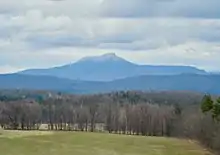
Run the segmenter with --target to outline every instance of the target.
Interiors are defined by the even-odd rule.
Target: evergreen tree
[[[203,113],[206,113],[212,110],[214,105],[214,101],[212,99],[211,95],[205,95],[202,100],[201,109]]]

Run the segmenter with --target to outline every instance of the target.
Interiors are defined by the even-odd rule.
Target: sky
[[[114,53],[132,62],[140,64],[165,65],[187,65],[194,66],[211,71],[220,71],[220,0],[21,0],[17,1],[13,0],[0,0],[0,73],[9,73],[31,68],[45,68],[63,65],[74,62],[83,57],[88,56],[99,55],[107,53]]]

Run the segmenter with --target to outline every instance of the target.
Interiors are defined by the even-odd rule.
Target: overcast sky
[[[98,55],[106,53],[114,53],[136,63],[145,64],[186,65],[196,66],[211,71],[220,71],[220,0],[16,0],[0,0],[0,73],[7,73],[29,68],[42,68],[61,65],[73,62],[85,56]]]

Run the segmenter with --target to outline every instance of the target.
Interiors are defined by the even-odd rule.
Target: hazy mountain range
[[[142,65],[138,65],[130,62],[124,59],[119,57],[112,53],[94,57],[87,57],[83,58],[75,63],[70,64],[63,66],[53,68],[45,69],[33,69],[20,72],[20,74],[31,75],[42,75],[53,76],[75,80],[98,81],[110,81],[118,79],[143,75],[174,75],[186,73],[189,74],[206,74],[206,72],[197,68],[188,66],[162,66]]]
[[[47,90],[51,90],[64,92],[79,93],[102,93],[114,91],[127,90],[131,90],[154,91],[167,91],[165,90],[174,91],[176,90],[181,91],[191,91],[202,92],[207,93],[220,94],[220,75],[198,75],[194,74],[172,75],[150,75],[140,76],[111,81],[109,82],[96,82],[82,81],[78,81],[47,76],[38,76],[15,74],[9,74],[5,75],[0,75],[0,89],[14,89]]]
[[[75,93],[103,93],[113,91],[126,90],[159,91],[164,90],[193,91],[217,94],[220,94],[220,74],[210,74],[203,70],[189,66],[162,66],[142,65],[138,65],[130,62],[113,54],[105,54],[105,55],[94,57],[86,57],[74,63],[63,66],[46,69],[36,69],[28,70],[13,74],[0,75],[0,89],[22,89],[45,90],[51,90]]]

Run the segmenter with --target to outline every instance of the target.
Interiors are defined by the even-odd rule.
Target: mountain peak
[[[114,53],[106,53],[108,54],[104,54],[99,56],[95,56],[85,57],[79,60],[79,62],[88,61],[94,61],[98,62],[101,61],[99,62],[104,61],[110,61],[108,60],[113,61],[123,60],[123,59],[119,57]]]

